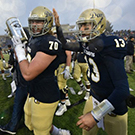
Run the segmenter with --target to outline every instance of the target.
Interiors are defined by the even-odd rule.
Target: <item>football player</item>
[[[57,78],[58,85],[60,90],[60,103],[58,105],[58,109],[55,114],[55,115],[59,116],[63,115],[63,113],[67,111],[67,106],[70,106],[71,105],[68,95],[68,91],[67,80],[70,78],[71,74],[70,76],[71,68],[71,51],[62,50],[61,54],[60,63],[59,67],[55,70],[55,74]],[[53,34],[57,39],[56,29],[55,25],[52,29]],[[68,38],[67,40],[69,40]]]
[[[31,39],[30,39],[26,49],[27,51],[27,57],[26,59],[25,47],[24,43],[21,42],[20,38],[13,36],[12,40],[14,45],[16,54],[20,68],[22,74],[25,80],[30,82],[29,83],[28,87],[29,89],[29,93],[24,107],[25,117],[25,123],[29,130],[33,130],[34,134],[37,135],[50,135],[50,131],[52,127],[52,123],[55,111],[57,107],[60,98],[58,85],[55,78],[54,72],[57,68],[60,60],[61,44],[57,38],[51,35],[51,29],[53,25],[53,15],[51,11],[47,8],[43,6],[38,6],[32,10],[28,19],[29,26],[29,30],[31,35]]]
[[[67,111],[67,106],[70,106],[71,105],[68,95],[68,91],[67,80],[70,79],[70,75],[71,77],[70,73],[72,68],[71,65],[71,51],[63,50],[61,53],[60,64],[56,72],[57,72],[57,80],[60,91],[60,100],[61,98],[60,102],[59,107],[55,114],[55,115],[59,116],[63,115],[63,113]]]
[[[132,74],[133,70],[132,67],[133,69],[133,62],[134,48],[134,42],[135,38],[132,36],[130,36],[128,41],[127,44],[127,51],[126,60],[125,67],[126,73],[131,74]]]
[[[0,67],[2,75],[3,80],[6,80],[5,75],[4,67],[6,67],[6,62],[3,55],[1,46],[0,48]]]
[[[73,71],[73,75],[72,75],[73,77],[79,85],[81,89],[82,90],[78,91],[78,95],[81,95],[85,90],[86,92],[84,99],[87,100],[89,97],[90,86],[90,82],[89,82],[87,77],[88,65],[85,60],[84,57],[84,53],[82,52],[77,52],[73,55],[75,55],[74,58],[75,63]],[[85,82],[86,88],[84,85],[81,78],[81,73],[82,75],[82,76]]]
[[[11,71],[13,67],[12,68],[14,61],[14,50],[13,50],[11,45],[9,43],[8,48],[9,60],[8,61],[9,75],[6,77],[12,77],[12,72]]]
[[[112,135],[127,135],[127,123],[128,109],[125,101],[129,95],[129,86],[124,66],[124,57],[126,54],[126,47],[125,42],[123,39],[116,36],[107,36],[104,34],[106,26],[106,18],[104,14],[101,10],[97,9],[88,9],[81,13],[76,23],[78,27],[79,31],[78,33],[81,41],[74,43],[67,43],[63,36],[61,26],[60,28],[59,16],[54,8],[53,11],[57,28],[57,32],[58,38],[62,43],[64,49],[75,51],[83,51],[86,56],[84,56],[89,66],[88,78],[91,84],[90,96],[86,103],[84,108],[83,115],[79,117],[79,120],[76,125],[83,129],[83,135],[97,135],[98,129],[102,127],[102,129],[106,131],[107,134]]]
[[[14,51],[9,43],[8,48],[8,52],[9,56],[8,65],[9,75],[5,77],[12,77],[12,80],[14,81],[11,82],[11,94],[7,96],[9,97],[7,98],[10,98],[14,96],[15,94],[15,86],[14,88],[15,85],[12,85],[13,84],[14,84],[14,82],[17,78],[16,79],[16,74],[15,67],[16,63]]]

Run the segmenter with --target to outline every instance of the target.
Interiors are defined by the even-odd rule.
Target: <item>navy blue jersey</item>
[[[15,58],[14,54],[14,50],[13,49],[9,49],[11,50],[8,50],[9,57],[8,64],[13,65],[14,63],[14,56]]]
[[[60,59],[60,64],[66,63],[67,57],[67,55],[65,51],[67,50],[63,49],[62,50],[60,56],[61,56]],[[70,42],[69,38],[66,38],[67,42]]]
[[[66,63],[67,56],[65,50],[63,48],[62,51],[60,53],[60,64],[65,63]]]
[[[126,54],[126,48],[124,40],[118,37],[114,36],[108,36],[108,37],[103,34],[99,37],[102,41],[102,44],[96,45],[96,47],[91,49],[90,48],[92,47],[86,46],[88,45],[84,46],[84,52],[86,56],[86,60],[88,63],[89,67],[88,78],[91,84],[91,93],[95,98],[101,102],[104,99],[108,99],[112,104],[115,108],[114,113],[121,115],[127,112],[127,107],[125,101],[125,100],[129,94],[129,87],[127,79],[127,77],[124,66],[124,57]],[[95,44],[93,43],[92,43],[90,44]],[[96,43],[96,38],[95,41]]]
[[[27,54],[28,58],[29,58],[33,59],[37,52],[42,52],[49,55],[57,55],[57,56],[52,62],[44,71],[31,81],[29,83],[29,88],[30,96],[31,96],[42,102],[46,103],[50,103],[55,102],[59,100],[59,91],[58,87],[57,82],[55,79],[54,72],[57,67],[58,67],[60,59],[60,55],[59,55],[61,51],[61,43],[53,36],[49,35],[45,35],[43,36],[42,36],[34,38],[31,39],[27,47],[28,55]]]
[[[77,61],[80,63],[86,63],[85,59],[84,58],[85,56],[83,52],[78,52],[77,57]]]

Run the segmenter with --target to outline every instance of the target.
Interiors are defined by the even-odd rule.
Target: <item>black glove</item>
[[[135,108],[135,97],[134,96],[130,94],[126,100],[126,102],[127,106],[131,108]]]

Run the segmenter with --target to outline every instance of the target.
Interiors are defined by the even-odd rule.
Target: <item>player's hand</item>
[[[5,69],[6,65],[6,62],[3,58],[3,66]]]
[[[3,63],[6,63],[5,59],[4,61],[3,59]]]
[[[91,129],[97,124],[93,117],[91,113],[90,112],[86,114],[79,117],[79,120],[76,125],[80,127],[78,128],[83,128],[84,130],[89,131]]]
[[[13,36],[11,40],[12,40],[14,48],[15,47],[18,45],[21,45],[22,43],[21,39],[19,37],[15,36]]]
[[[66,66],[65,69],[61,74],[64,74],[64,79],[66,79],[66,80],[70,78],[71,76],[69,69],[69,66]]]
[[[56,8],[53,8],[53,12],[55,23],[56,26],[60,26],[60,22],[58,14],[56,10],[54,9]]]
[[[21,39],[19,37],[15,36],[13,36],[12,39],[13,44],[17,58],[18,58],[18,62],[21,62],[22,60],[26,60],[25,53],[25,43],[22,43]]]

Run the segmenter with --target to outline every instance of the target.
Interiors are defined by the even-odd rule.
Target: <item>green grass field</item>
[[[66,112],[61,116],[60,117],[56,116],[55,115],[53,124],[60,128],[64,128],[70,130],[72,135],[81,135],[82,133],[81,129],[78,129],[80,128],[76,126],[76,122],[78,121],[78,118],[82,113],[85,102],[73,107]],[[12,113],[14,98],[7,98],[7,96],[11,93],[11,89],[10,84],[12,80],[11,78],[7,78],[7,80],[6,81],[2,80],[1,74],[0,76],[0,125],[2,125],[7,124],[11,117]],[[128,124],[128,135],[135,135],[135,109],[130,109],[129,107]],[[33,133],[28,130],[25,126],[23,122],[24,120],[24,118],[22,118],[19,128],[17,132],[17,135],[33,135]],[[131,91],[131,95],[132,93],[135,97],[135,71],[133,74],[128,75],[128,79],[130,87],[130,88],[134,89],[134,91]],[[72,104],[76,102],[84,97],[85,93],[84,94],[80,96],[76,95],[72,95],[69,90],[69,96]],[[79,86],[77,84],[74,80],[69,80],[68,82],[68,86],[71,87],[73,87],[76,92],[79,90]],[[107,135],[106,133],[101,130],[100,129],[98,135]],[[8,135],[6,134],[2,134],[4,133],[0,132],[0,135]],[[5,55],[7,62],[8,57]],[[134,64],[134,70],[135,68],[135,62]]]

